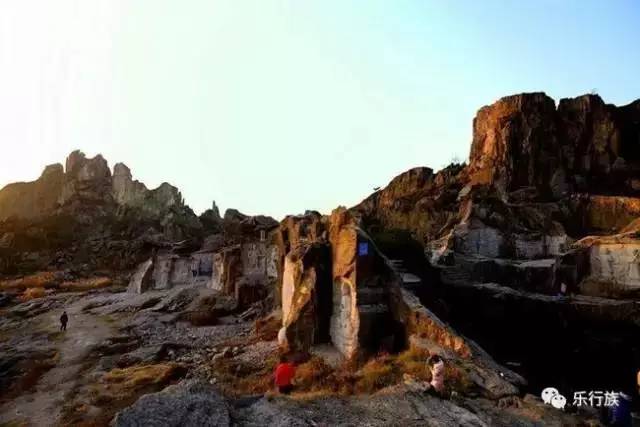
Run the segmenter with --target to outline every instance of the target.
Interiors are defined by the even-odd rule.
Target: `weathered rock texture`
[[[386,340],[393,346],[395,340],[404,339],[394,326],[397,322],[393,317],[389,307],[389,271],[383,259],[374,249],[371,240],[358,226],[357,220],[344,208],[337,208],[326,220],[321,220],[317,214],[311,213],[301,217],[290,217],[284,220],[280,228],[281,243],[285,251],[281,294],[283,311],[283,324],[290,347],[300,350],[308,350],[312,345],[329,342],[347,358],[353,358],[362,353],[377,351]]]
[[[512,95],[480,109],[473,123],[473,138],[468,165],[452,165],[435,174],[428,168],[415,168],[400,175],[351,210],[362,219],[361,226],[377,239],[383,251],[392,250],[395,241],[418,242],[424,251],[422,262],[436,269],[417,271],[426,285],[416,291],[427,307],[455,323],[464,332],[479,337],[481,343],[504,360],[523,360],[529,370],[555,363],[538,348],[544,338],[537,332],[543,324],[547,338],[568,354],[578,353],[595,361],[610,347],[631,354],[638,345],[628,338],[639,332],[634,309],[623,311],[614,321],[610,316],[618,300],[624,307],[635,307],[640,283],[640,242],[637,234],[640,209],[640,100],[621,107],[605,104],[598,96],[590,95],[555,102],[543,93]],[[555,296],[566,288],[569,294],[609,298],[596,304],[570,303]],[[625,360],[610,377],[620,382],[631,370],[631,360]],[[565,370],[553,374],[568,377],[586,364],[564,363]],[[432,341],[447,342],[455,349],[456,340],[432,331]],[[513,340],[508,336],[519,333],[517,324],[525,337],[536,336],[536,340]],[[416,251],[395,251],[398,258],[416,257]],[[571,308],[562,315],[548,316],[564,304]],[[554,380],[542,370],[536,372],[539,380]],[[437,322],[425,322],[427,332]],[[411,264],[414,270],[420,261],[413,260]],[[580,324],[588,317],[589,327]]]
[[[574,191],[624,195],[638,195],[637,171],[640,164],[640,149],[637,144],[640,133],[640,100],[622,108],[605,104],[596,94],[560,100],[557,110],[553,100],[543,93],[534,93],[505,97],[492,105],[480,109],[474,121],[474,131],[469,167],[472,183],[491,184],[502,194],[526,187],[535,187],[545,196],[557,198],[569,192]]]
[[[250,217],[239,214],[222,222],[222,233],[208,237],[199,251],[187,246],[181,245],[168,249],[162,249],[138,266],[138,270],[131,277],[128,288],[130,292],[141,293],[150,290],[160,290],[182,285],[199,285],[206,286],[223,294],[234,297],[239,307],[245,307],[259,300],[271,300],[279,275],[279,253],[274,230],[277,223],[267,217]]]
[[[159,247],[183,239],[200,239],[204,231],[210,231],[210,224],[205,230],[199,219],[184,202],[178,189],[166,183],[150,191],[142,183],[132,180],[130,170],[122,163],[116,164],[112,174],[105,159],[99,155],[89,159],[81,151],[75,151],[67,157],[65,169],[59,164],[47,166],[40,178],[33,182],[9,184],[0,191],[0,238],[10,232],[13,237],[0,254],[0,272],[12,273],[49,268],[66,268],[84,266],[88,268],[104,268],[127,270],[149,254],[152,247]]]
[[[117,427],[154,426],[176,427],[187,426],[200,426],[223,427],[231,425],[229,406],[224,398],[216,389],[209,385],[192,381],[169,387],[161,392],[142,396],[134,405],[117,414],[111,424]]]

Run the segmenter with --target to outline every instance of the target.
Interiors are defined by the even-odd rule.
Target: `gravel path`
[[[85,303],[81,300],[66,308],[69,318],[67,330],[60,339],[55,341],[54,346],[58,354],[56,365],[42,376],[31,393],[23,395],[12,401],[0,407],[0,423],[15,420],[26,421],[29,426],[39,427],[58,424],[62,407],[65,402],[65,397],[74,387],[79,378],[83,363],[92,348],[114,334],[113,327],[105,322],[101,317],[83,313],[81,309]],[[40,321],[46,325],[46,332],[56,332],[59,326],[59,317],[62,311],[54,310],[40,315]]]

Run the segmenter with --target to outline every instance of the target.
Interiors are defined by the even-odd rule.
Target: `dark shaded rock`
[[[227,403],[214,387],[194,381],[187,381],[174,386],[170,386],[161,392],[143,396],[132,406],[118,413],[112,422],[112,426],[121,427],[155,426],[170,427],[197,427],[201,426],[222,427],[229,426],[231,422]]]

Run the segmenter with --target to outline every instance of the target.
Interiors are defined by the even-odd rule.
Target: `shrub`
[[[11,290],[11,289],[18,290],[24,290],[28,288],[37,288],[54,287],[57,283],[55,272],[38,272],[21,278],[2,281],[0,283],[0,289]]]
[[[392,363],[392,358],[387,356],[382,356],[370,360],[363,366],[359,372],[359,377],[356,383],[355,388],[357,392],[366,393],[371,393],[377,390],[397,383],[399,379],[397,374],[394,370]]]
[[[25,302],[45,296],[45,289],[41,287],[36,287],[32,288],[27,288],[21,296],[20,299]]]
[[[296,388],[307,390],[317,390],[331,385],[330,375],[333,373],[333,369],[328,365],[324,361],[321,357],[313,356],[308,361],[297,366],[295,378]]]
[[[65,281],[60,285],[60,289],[64,290],[73,291],[84,291],[94,289],[98,289],[106,287],[111,286],[113,282],[110,278],[106,277],[96,277],[92,278],[80,279],[72,281]]]
[[[182,372],[182,368],[178,365],[170,363],[161,364],[134,366],[126,368],[116,368],[103,375],[103,382],[107,391],[116,396],[122,393],[129,393],[150,385],[158,385],[165,384],[178,376]]]
[[[415,347],[412,347],[404,352],[399,354],[396,359],[396,364],[398,368],[402,373],[406,373],[413,376],[416,380],[427,381],[431,381],[431,374],[430,369],[426,361],[430,355],[426,350]]]

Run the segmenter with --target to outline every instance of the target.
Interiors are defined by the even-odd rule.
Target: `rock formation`
[[[162,249],[157,252],[149,259],[139,264],[137,271],[130,279],[128,290],[137,293],[170,288],[181,285],[203,284],[212,289],[235,298],[240,307],[245,307],[254,302],[265,299],[273,294],[278,276],[278,268],[279,257],[274,230],[278,223],[269,217],[264,216],[250,217],[233,210],[231,214],[225,214],[225,218],[220,225],[220,233],[207,237],[199,250],[186,250],[182,247]]]
[[[575,372],[539,371],[535,368],[554,363],[551,357],[537,350],[531,342],[555,342],[562,357],[589,346],[581,355],[592,360],[606,353],[607,346],[631,354],[636,346],[628,337],[639,332],[634,297],[637,293],[638,248],[636,220],[638,216],[640,156],[640,100],[621,107],[606,104],[596,95],[561,100],[556,108],[554,101],[543,93],[512,95],[480,109],[473,123],[473,141],[468,165],[452,165],[435,174],[429,168],[416,168],[402,174],[351,210],[362,219],[362,227],[378,237],[382,251],[392,250],[388,237],[398,238],[403,231],[424,248],[424,263],[433,268],[418,272],[428,285],[418,290],[422,302],[474,337],[501,359],[520,359],[540,381],[552,379],[552,373],[574,382],[583,364],[562,359],[563,366],[575,366]],[[629,358],[609,377],[619,381],[633,369]],[[561,288],[577,296],[557,301]],[[499,342],[509,336],[523,337],[510,340],[509,348]],[[400,257],[412,255],[407,249]]]
[[[204,231],[198,218],[184,202],[180,193],[175,187],[165,183],[150,191],[141,183],[132,180],[130,170],[122,163],[117,163],[112,174],[105,159],[99,155],[89,159],[81,151],[75,151],[67,157],[65,169],[59,164],[47,166],[40,178],[33,182],[9,184],[0,191],[0,239],[6,243],[0,262],[0,272],[25,272],[53,267],[102,267],[125,271],[150,252],[152,247],[186,239],[199,239]]]

